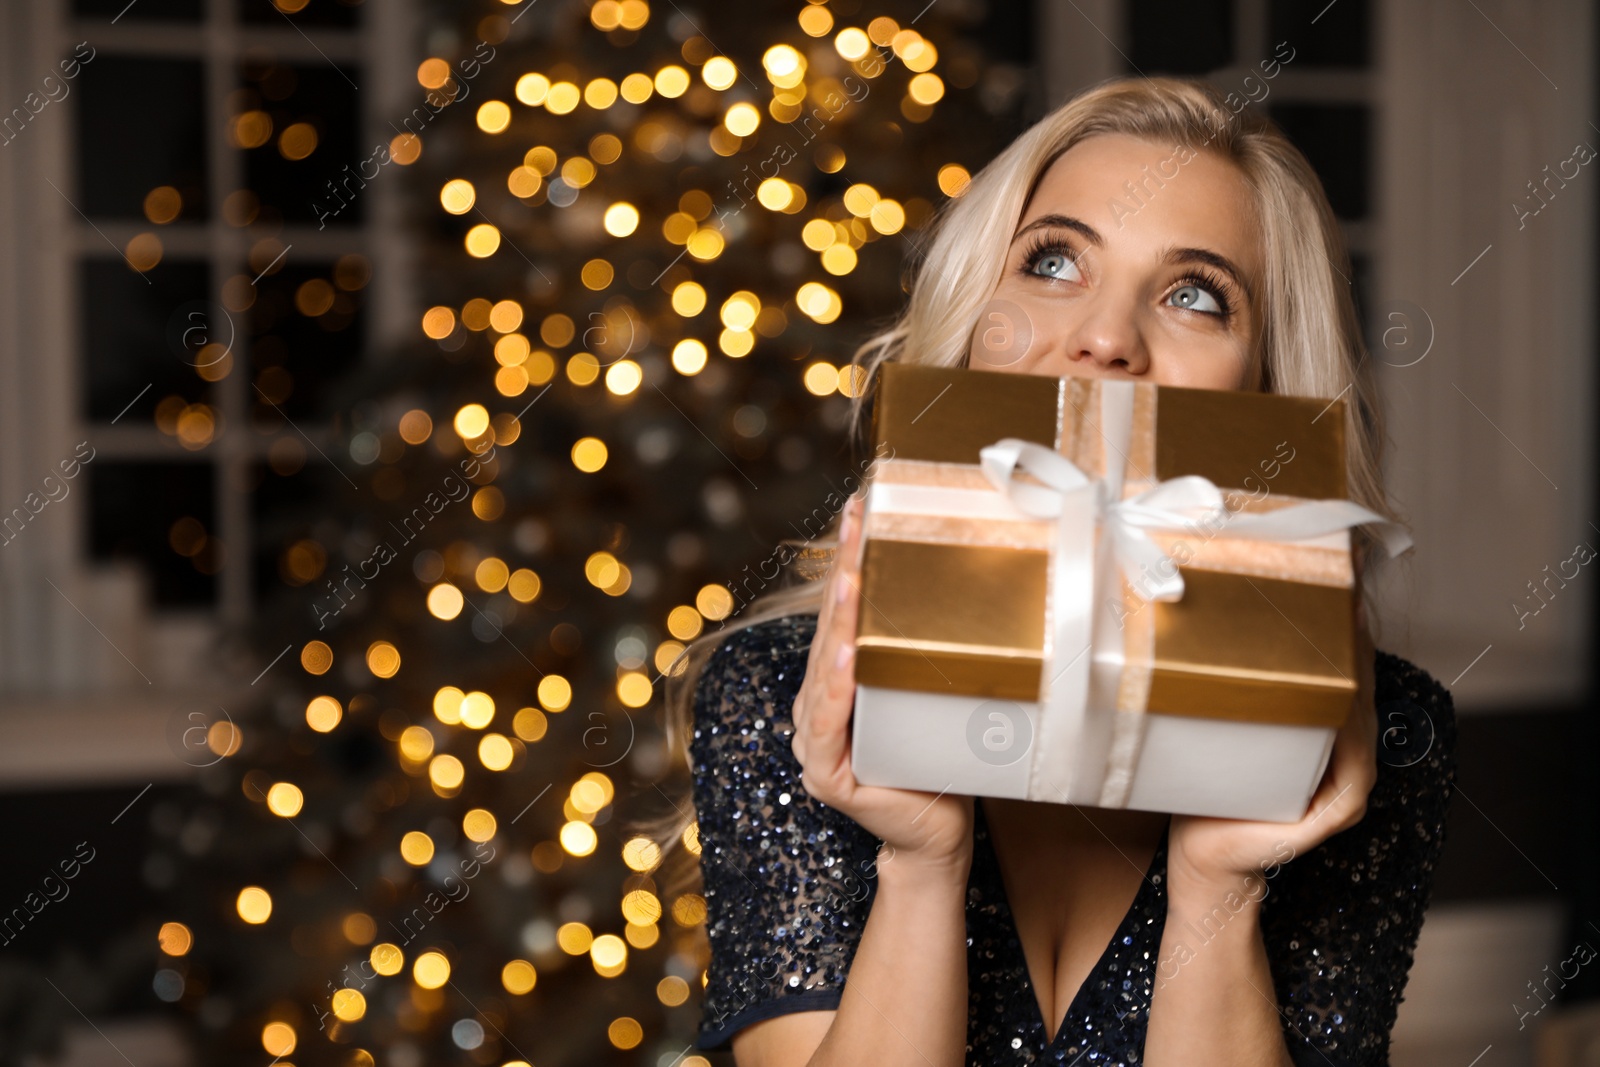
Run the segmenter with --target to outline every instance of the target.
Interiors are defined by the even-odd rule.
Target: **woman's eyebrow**
[[[1101,247],[1104,243],[1102,236],[1088,224],[1074,217],[1057,214],[1048,214],[1041,216],[1017,231],[1013,238],[1013,243],[1028,233],[1040,228],[1063,228],[1072,230],[1080,234],[1094,246]]]

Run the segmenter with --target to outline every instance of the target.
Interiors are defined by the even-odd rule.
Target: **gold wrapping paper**
[[[1098,595],[1119,597],[1124,653],[1128,663],[1118,709],[1284,724],[1338,726],[1354,693],[1354,581],[1348,549],[1228,538],[1225,522],[1209,534],[1158,531],[1151,535],[1180,565],[1186,590],[1180,602],[1146,602],[1124,581]],[[863,685],[1041,701],[1052,521],[888,513],[866,516],[856,676]],[[1134,428],[1126,459],[1127,496],[1165,479],[1196,473],[1215,482],[1239,511],[1255,512],[1345,495],[1343,402],[1140,385],[1135,387]],[[891,444],[893,458],[881,464],[874,481],[994,491],[978,466],[980,448],[1003,437],[1021,437],[1057,450],[1094,478],[1106,472],[1093,380],[890,364],[883,367],[874,417],[875,445]]]

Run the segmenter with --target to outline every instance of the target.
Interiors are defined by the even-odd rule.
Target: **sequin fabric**
[[[847,816],[807,796],[791,748],[790,710],[804,673],[817,616],[805,613],[735,629],[710,656],[697,685],[690,749],[711,957],[696,1048],[726,1051],[735,1033],[759,1021],[795,1011],[836,1009],[876,888],[874,865],[879,840]],[[1388,1045],[1429,895],[1455,775],[1455,718],[1448,690],[1407,660],[1379,651],[1376,662],[1376,700],[1379,722],[1378,776],[1362,821],[1272,871],[1260,917],[1288,1048],[1296,1064],[1348,1067],[1388,1064]],[[967,1065],[1082,1064],[1110,1067],[1140,1063],[1154,986],[1182,964],[1180,945],[1201,946],[1204,930],[1175,936],[1164,957],[1166,842],[1164,834],[1131,907],[1053,1036],[1040,1014],[980,804],[975,807],[974,852],[967,893],[969,1007]]]

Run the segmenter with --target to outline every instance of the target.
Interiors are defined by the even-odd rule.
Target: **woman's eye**
[[[1061,252],[1050,252],[1037,257],[1032,263],[1032,272],[1038,275],[1050,278],[1069,280],[1075,279],[1079,274],[1072,258]]]
[[[1187,284],[1174,291],[1169,299],[1175,306],[1190,310],[1220,314],[1223,310],[1213,295],[1199,285]]]

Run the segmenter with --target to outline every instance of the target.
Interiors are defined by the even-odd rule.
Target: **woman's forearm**
[[[1246,1067],[1292,1067],[1284,1037],[1260,923],[1261,898],[1238,888],[1202,888],[1169,879],[1169,899],[1147,1029],[1144,1061],[1147,1067],[1238,1065]]]
[[[957,1067],[964,1063],[968,1014],[965,897],[971,858],[926,863],[902,853],[879,861],[877,891],[853,959],[838,1010],[826,1036],[809,1062],[812,1067],[869,1063],[882,1066]]]

